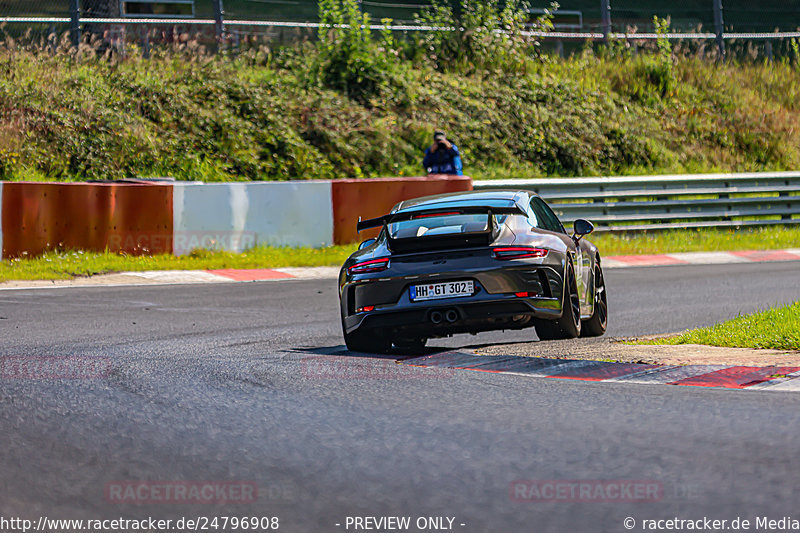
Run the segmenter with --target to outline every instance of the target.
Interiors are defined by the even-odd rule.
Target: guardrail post
[[[218,42],[221,42],[224,30],[224,15],[223,0],[214,0],[215,20],[216,37]]]
[[[720,61],[725,58],[725,48],[723,35],[724,33],[723,11],[722,0],[713,0],[714,6],[714,17],[716,38],[716,42],[719,52]]]
[[[609,38],[611,31],[611,13],[610,0],[601,0],[601,11],[602,31],[605,41],[607,42]]]
[[[80,33],[80,0],[70,0],[70,9],[71,25],[70,30],[72,45],[77,48],[79,45],[81,36]]]
[[[780,199],[781,198],[787,197],[789,196],[789,192],[784,190],[785,191],[780,191],[778,195]],[[792,216],[791,214],[782,214],[781,216],[781,220],[791,220]],[[789,203],[786,205],[787,209],[791,209],[793,204]],[[789,186],[791,182],[787,180],[784,184],[784,185]]]
[[[141,31],[142,49],[142,56],[145,60],[150,58],[150,29],[146,25],[142,25]]]

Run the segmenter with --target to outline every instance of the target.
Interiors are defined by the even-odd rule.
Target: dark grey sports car
[[[350,351],[385,352],[392,348],[411,350],[422,348],[429,338],[501,329],[519,329],[534,326],[540,339],[559,339],[603,335],[607,325],[607,303],[600,256],[595,246],[581,237],[594,231],[590,221],[576,220],[572,237],[566,232],[556,215],[538,195],[529,191],[475,191],[419,198],[399,203],[388,215],[358,222],[358,230],[383,227],[377,239],[365,240],[343,265],[339,277],[341,318],[345,342]]]

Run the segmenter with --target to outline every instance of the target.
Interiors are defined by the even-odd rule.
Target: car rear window
[[[407,221],[396,222],[388,225],[389,236],[393,239],[398,239],[435,236],[485,232],[489,230],[489,216],[485,214],[422,215]],[[496,227],[505,222],[506,216],[495,216],[494,222]]]

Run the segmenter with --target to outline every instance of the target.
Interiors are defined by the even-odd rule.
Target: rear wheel
[[[594,280],[594,303],[592,316],[587,320],[582,323],[581,336],[586,337],[592,337],[601,336],[605,333],[607,325],[607,303],[606,292],[603,273],[599,263],[595,265]]]
[[[367,331],[357,330],[351,333],[343,332],[344,339],[348,350],[352,351],[370,353],[387,353],[391,348],[391,340],[379,334],[380,332],[367,330]]]
[[[538,337],[542,340],[546,340],[569,339],[578,337],[581,333],[580,306],[580,301],[574,271],[571,264],[569,264],[565,278],[565,296],[563,304],[563,308],[562,317],[555,321],[537,320],[534,325]]]

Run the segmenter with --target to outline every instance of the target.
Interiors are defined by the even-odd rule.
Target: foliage
[[[791,55],[793,61],[795,65],[800,65],[800,43],[797,38],[793,38],[789,40],[792,54]]]
[[[387,81],[387,76],[396,62],[396,56],[393,52],[398,48],[389,29],[380,33],[380,43],[374,42],[371,34],[369,14],[361,11],[359,0],[319,0],[319,12],[321,26],[318,33],[318,53],[315,66],[318,70],[320,80],[324,87],[342,92],[360,103],[367,103]],[[385,18],[382,25],[387,26],[392,22]]]
[[[670,28],[670,18],[660,18],[654,15],[653,19],[653,23],[657,37],[656,41],[657,45],[659,59],[663,62],[672,64],[672,47],[667,36]]]
[[[528,3],[524,0],[507,0],[501,4],[500,0],[460,0],[458,12],[453,11],[452,3],[443,0],[433,0],[432,4],[415,17],[422,25],[433,27],[432,31],[420,32],[417,45],[436,69],[442,71],[450,70],[469,73],[486,70],[513,73],[527,72],[540,42],[527,34],[531,31],[549,31],[552,27],[552,13],[559,7],[556,3],[532,24],[528,23]]]
[[[653,21],[657,37],[657,46],[658,52],[645,72],[647,79],[662,98],[666,98],[672,95],[675,89],[676,81],[673,67],[672,48],[669,39],[665,36],[669,32],[670,22],[670,18],[662,19],[654,16]]]
[[[168,48],[154,47],[151,60],[144,60],[130,44],[126,56],[97,42],[72,51],[67,34],[49,44],[7,40],[0,45],[0,179],[74,180],[164,176],[205,181],[300,179],[420,174],[422,150],[434,129],[444,128],[462,150],[467,172],[475,178],[794,169],[800,165],[800,71],[787,62],[713,62],[671,50],[666,40],[634,55],[624,42],[585,50],[568,58],[510,59],[531,42],[513,43],[514,35],[480,31],[457,39],[469,39],[469,56],[433,55],[416,40],[397,41],[388,30],[371,36],[364,27],[338,23],[364,20],[348,0],[327,0],[329,30],[318,41],[276,48],[257,41],[213,56],[189,37]],[[498,27],[504,10],[495,4],[458,15],[474,27]],[[456,38],[444,31],[437,39]]]
[[[630,76],[619,72],[615,81],[618,89],[637,101],[649,105],[656,105],[661,101],[674,96],[677,84],[672,53],[672,46],[666,35],[669,31],[670,20],[654,17],[653,22],[657,36],[655,50],[650,53],[635,55],[630,54],[630,49],[622,39],[612,41],[604,52],[604,58],[624,58],[627,63],[634,65]]]

